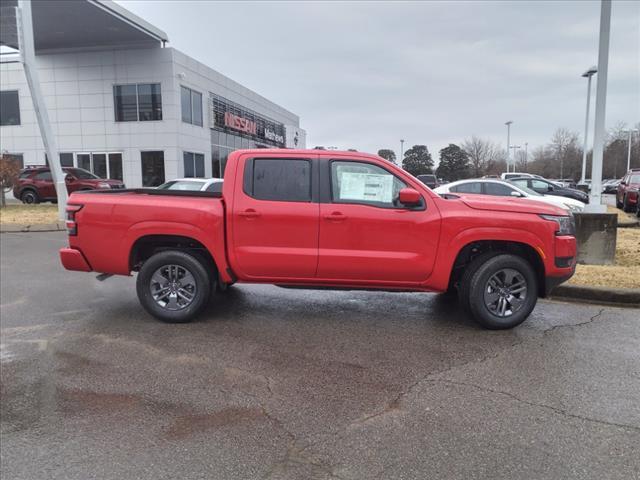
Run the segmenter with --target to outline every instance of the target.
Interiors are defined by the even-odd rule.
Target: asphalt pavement
[[[527,322],[511,331],[484,331],[466,318],[454,302],[429,294],[286,290],[271,286],[236,286],[216,296],[198,322],[184,325],[165,325],[148,316],[137,303],[134,278],[113,278],[99,283],[93,274],[66,272],[58,263],[57,250],[67,242],[64,233],[28,233],[0,235],[1,373],[0,478],[5,479],[441,479],[640,479],[640,312],[636,310],[541,301]]]

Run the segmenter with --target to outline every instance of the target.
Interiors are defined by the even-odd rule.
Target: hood
[[[476,210],[493,211],[499,211],[519,213],[557,215],[567,216],[568,212],[560,207],[538,201],[521,198],[517,198],[482,195],[465,194],[460,196],[461,201],[471,208]]]

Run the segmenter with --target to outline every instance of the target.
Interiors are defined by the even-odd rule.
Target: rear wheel
[[[463,305],[472,315],[476,321],[486,328],[493,329],[503,329],[512,328],[523,322],[529,315],[537,303],[537,279],[535,271],[527,261],[517,255],[489,253],[479,257],[468,266],[460,284],[461,289],[460,294]]]
[[[21,200],[24,204],[38,204],[40,201],[39,194],[38,196],[37,192],[31,189],[28,189],[23,191],[20,198]]]
[[[191,321],[207,303],[211,289],[211,283],[207,271],[199,259],[187,253],[175,250],[168,250],[156,254],[149,258],[142,266],[138,275],[136,284],[138,297],[142,305],[150,314],[163,321],[171,323],[185,323]]]

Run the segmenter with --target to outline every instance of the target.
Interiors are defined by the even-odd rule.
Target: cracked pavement
[[[512,331],[484,331],[466,318],[454,303],[430,294],[285,290],[270,286],[237,286],[216,297],[200,320],[188,325],[166,325],[151,319],[137,303],[133,278],[113,278],[101,283],[91,274],[65,272],[58,263],[56,250],[67,242],[63,233],[2,234],[0,272],[0,477],[8,479],[319,479],[477,479],[640,478],[640,311],[541,300],[528,321]]]

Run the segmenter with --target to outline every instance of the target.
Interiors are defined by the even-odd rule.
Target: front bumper
[[[89,264],[83,255],[80,251],[72,248],[62,248],[59,252],[61,262],[65,269],[75,271],[90,272],[92,270]]]
[[[554,288],[570,279],[575,273],[575,263],[574,265],[569,273],[559,276],[545,276],[545,297],[549,296]]]

